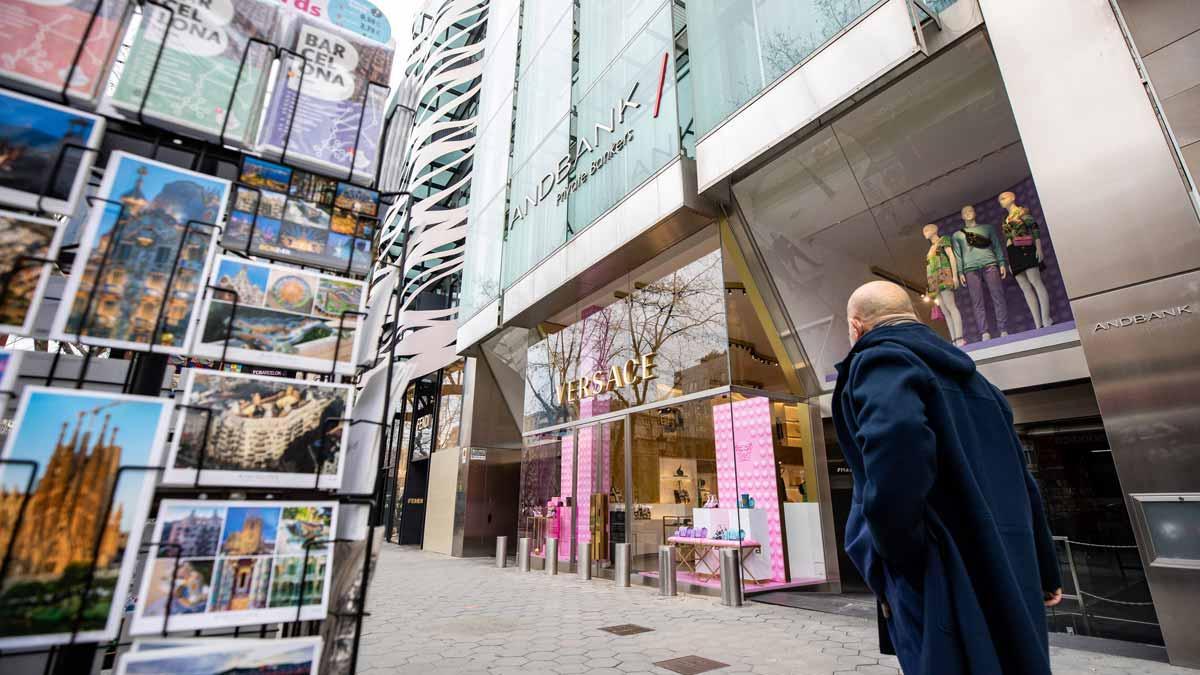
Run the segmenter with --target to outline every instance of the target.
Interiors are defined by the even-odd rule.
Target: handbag
[[[944,319],[944,315],[939,305],[934,305],[931,311],[931,319],[935,320],[939,320]]]

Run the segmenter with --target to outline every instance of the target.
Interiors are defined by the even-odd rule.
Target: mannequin
[[[954,251],[958,258],[960,283],[967,285],[971,299],[974,319],[984,341],[991,339],[987,318],[987,309],[984,297],[985,291],[991,300],[995,317],[995,322],[1000,336],[1007,336],[1007,309],[1002,282],[1007,275],[1003,245],[1000,238],[991,225],[977,224],[975,209],[970,205],[962,207],[961,216],[964,222],[963,228],[952,235]]]
[[[1048,292],[1040,274],[1040,269],[1044,256],[1037,222],[1030,214],[1029,210],[1016,204],[1016,195],[1012,192],[1004,192],[998,196],[998,202],[1008,213],[1003,228],[1010,267],[1027,303],[1036,328],[1050,327],[1054,323],[1050,315]]]
[[[939,305],[945,314],[947,326],[954,344],[961,347],[966,345],[962,330],[962,319],[956,304],[954,290],[960,287],[957,256],[954,252],[951,237],[939,235],[937,224],[926,224],[922,231],[924,237],[932,243],[926,257],[927,286],[929,295],[938,299]]]

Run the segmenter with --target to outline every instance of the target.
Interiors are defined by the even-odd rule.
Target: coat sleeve
[[[1023,471],[1031,511],[1032,525],[1037,553],[1040,579],[1043,591],[1052,592],[1063,587],[1060,567],[1056,549],[1045,512],[1044,506],[1036,480],[1028,468],[1018,440],[1014,440]],[[993,394],[1003,410],[1010,427],[1014,425],[1014,418],[1008,401],[999,390],[993,387]]]
[[[924,562],[928,535],[925,521],[926,499],[936,479],[936,437],[927,422],[925,400],[931,386],[927,370],[910,355],[895,349],[878,348],[864,351],[855,365],[856,376],[852,382],[851,394],[858,428],[857,439],[863,453],[864,469],[863,514],[880,555],[891,564],[908,571],[919,571]]]

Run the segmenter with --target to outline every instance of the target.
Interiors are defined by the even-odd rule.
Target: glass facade
[[[676,30],[670,3],[607,2],[583,0],[575,13],[567,3],[526,3],[521,39],[509,187],[499,288],[506,288],[680,154],[680,126],[677,103],[674,37]],[[572,38],[577,30],[580,38],[573,48]]]
[[[696,134],[702,137],[776,80],[817,51],[830,40],[880,3],[875,0],[693,0],[687,3],[690,49],[694,74]],[[957,0],[934,0],[926,4],[935,12],[943,10]]]
[[[725,547],[738,549],[747,585],[762,589],[819,584],[827,578],[820,528],[820,492],[807,468],[815,465],[808,406],[788,398],[781,367],[752,308],[751,289],[733,272],[732,251],[724,250],[714,225],[542,325],[547,334],[529,346],[526,360],[525,437],[519,535],[533,538],[535,555],[545,556],[547,538],[557,539],[559,561],[595,565],[602,575],[612,567],[616,543],[630,543],[633,571],[651,580],[656,575],[658,546],[675,545],[681,581],[700,588],[718,588],[718,552]]]

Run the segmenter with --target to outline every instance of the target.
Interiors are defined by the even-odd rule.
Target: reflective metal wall
[[[1113,7],[1105,0],[1048,3],[1037,0],[979,0],[1047,217],[1055,222],[1060,261],[1097,396],[1171,661],[1177,665],[1200,666],[1200,645],[1195,627],[1200,620],[1200,556],[1193,551],[1200,531],[1200,414],[1200,272],[1200,227],[1186,179],[1174,157],[1174,142],[1157,116]],[[1140,10],[1170,12],[1182,3],[1142,3]]]

